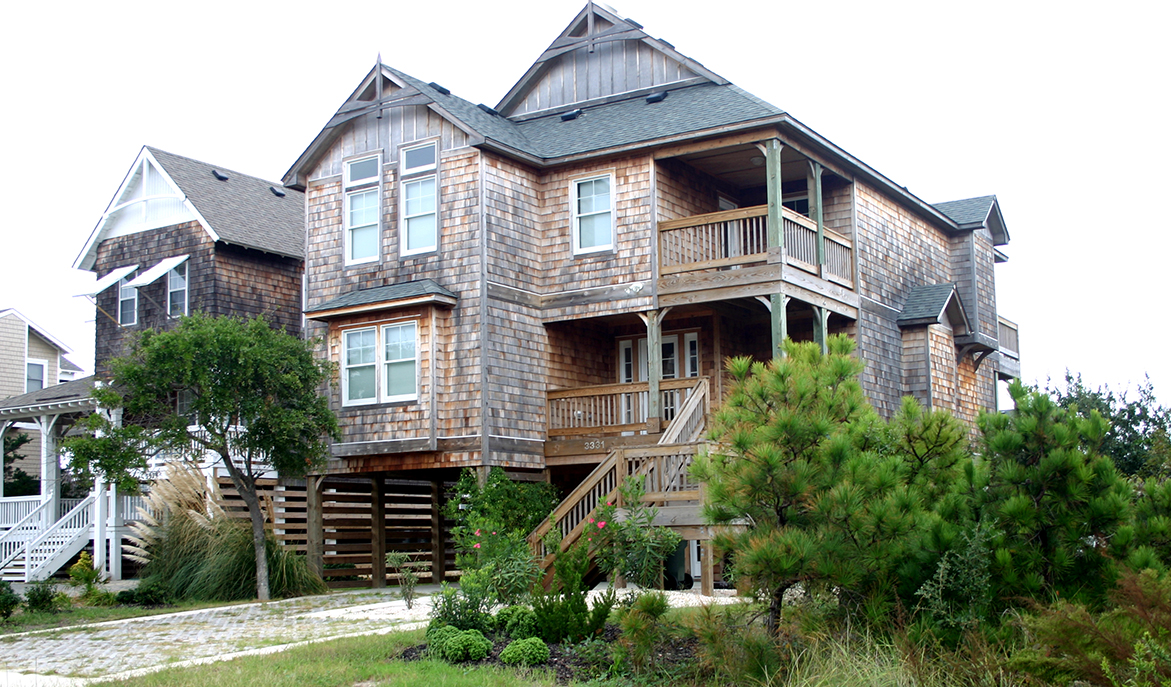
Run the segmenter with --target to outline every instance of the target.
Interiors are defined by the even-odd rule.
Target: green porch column
[[[647,415],[648,433],[658,433],[661,429],[661,418],[662,414],[660,386],[662,371],[661,321],[666,311],[649,311],[644,315],[640,315],[646,324],[647,328],[647,378],[648,384]]]
[[[825,254],[825,244],[823,211],[822,166],[817,162],[809,160],[810,172],[807,185],[811,219],[816,222],[817,232],[817,259],[819,274],[823,279],[826,261]]]
[[[784,357],[784,352],[781,344],[788,335],[787,328],[787,307],[790,297],[780,293],[776,293],[769,296],[769,303],[771,330],[772,351],[774,360]]]
[[[828,332],[828,319],[830,312],[828,309],[817,306],[812,306],[814,316],[813,320],[814,334],[814,339],[819,345],[823,354],[828,352],[827,342]]]
[[[765,145],[766,159],[766,180],[768,211],[768,246],[771,252],[775,249],[781,254],[777,267],[778,271],[783,270],[784,260],[784,224],[782,208],[783,193],[782,184],[781,153],[784,146],[778,138],[768,139]],[[787,322],[785,305],[788,299],[782,293],[770,294],[770,326],[773,357],[778,359],[784,355],[780,345],[787,336]]]

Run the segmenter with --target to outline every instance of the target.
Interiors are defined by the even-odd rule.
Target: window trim
[[[419,318],[408,318],[389,322],[373,323],[365,323],[341,330],[340,361],[339,365],[341,382],[341,403],[343,407],[356,407],[383,404],[418,402],[420,395],[420,384],[422,376],[420,337],[421,324]],[[375,374],[375,394],[370,399],[349,399],[349,377],[348,372],[351,366],[347,365],[347,337],[352,334],[371,331],[375,333],[375,353],[373,365]],[[409,359],[404,358],[391,361],[386,359],[386,330],[409,326],[413,329],[414,339],[414,389],[411,394],[388,395],[387,365],[393,362],[401,362]],[[369,362],[351,367],[367,367]]]
[[[375,263],[381,261],[382,217],[382,189],[383,167],[381,152],[372,155],[364,154],[343,160],[343,231],[344,235],[343,246],[343,263],[345,267]],[[356,227],[351,224],[351,206],[353,198],[374,191],[375,209],[375,220],[373,224],[366,224]],[[375,235],[375,251],[373,255],[356,259],[352,258],[353,246],[353,230],[373,227]],[[351,179],[351,169],[354,164],[372,159],[376,160],[377,172],[374,176],[355,181]]]
[[[573,256],[588,255],[604,252],[614,252],[616,245],[616,232],[615,175],[613,171],[569,179],[571,247]],[[609,214],[610,220],[609,224],[610,234],[608,243],[585,248],[581,247],[580,221],[582,217],[599,215],[603,212],[595,212],[579,214],[578,209],[580,186],[585,183],[594,181],[603,178],[607,179],[609,183],[609,207],[605,212]]]
[[[53,385],[48,382],[49,374],[49,360],[26,358],[26,368],[24,378],[24,393],[41,390]],[[41,384],[41,389],[29,389],[29,381],[28,368],[34,365],[38,366],[42,369]]]
[[[185,316],[189,314],[189,292],[190,282],[189,278],[190,272],[188,268],[188,262],[184,261],[171,270],[167,274],[167,316],[169,319],[177,316],[171,311],[172,299],[172,294],[181,290],[183,293],[182,311],[179,317]],[[182,289],[177,289],[173,288],[171,279],[173,274],[177,273],[181,267],[183,271],[183,281],[184,285]]]
[[[400,256],[405,257],[438,251],[440,229],[439,220],[439,179],[437,173],[400,179],[400,224]],[[430,212],[413,215],[408,215],[406,189],[408,184],[423,182],[431,179],[434,183],[433,204]],[[431,245],[409,250],[409,219],[431,215],[435,218],[434,233],[434,240]]]
[[[404,177],[419,174],[423,174],[438,171],[440,150],[438,138],[419,142],[414,142],[400,146],[399,151],[399,160],[400,176]],[[408,168],[406,161],[407,153],[412,151],[421,149],[426,147],[432,147],[434,150],[434,161],[430,165]]]
[[[137,318],[138,312],[138,299],[139,295],[136,287],[130,287],[126,286],[137,277],[138,270],[134,270],[118,281],[118,324],[123,327],[136,325],[138,322]],[[127,301],[133,302],[133,307],[131,308],[132,320],[128,322],[123,322],[122,313],[122,304]],[[130,298],[123,298],[123,290],[129,288],[134,295]]]

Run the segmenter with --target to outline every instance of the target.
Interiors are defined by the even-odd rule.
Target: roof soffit
[[[598,44],[620,41],[633,41],[638,42],[663,55],[665,59],[677,63],[684,72],[689,74],[686,79],[702,78],[721,85],[730,83],[694,60],[680,53],[667,42],[650,37],[637,22],[618,15],[613,9],[591,1],[577,15],[501,100],[495,109],[507,117],[515,114],[515,110],[533,90],[537,88],[550,68],[566,55],[586,47],[591,53]],[[555,110],[568,108],[567,104],[551,108]]]

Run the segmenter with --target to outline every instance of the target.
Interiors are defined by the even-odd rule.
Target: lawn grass
[[[243,657],[227,661],[186,668],[173,668],[121,681],[108,681],[97,684],[127,687],[203,687],[207,686],[256,687],[431,687],[507,687],[517,685],[524,687],[551,687],[556,683],[551,674],[540,671],[518,671],[487,668],[471,668],[430,660],[406,662],[389,659],[408,648],[425,642],[423,630],[349,638],[316,643],[273,654]]]

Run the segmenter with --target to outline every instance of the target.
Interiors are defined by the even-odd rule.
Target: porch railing
[[[52,506],[51,502],[39,503],[39,496],[38,501],[30,512],[6,531],[0,534],[0,568],[4,567],[20,554],[24,552],[27,542],[37,537],[42,529],[43,514]]]
[[[38,508],[41,504],[41,495],[10,497],[0,498],[0,529],[12,527],[23,520],[27,515]]]
[[[769,259],[768,236],[768,206],[756,206],[659,222],[659,249],[660,275],[666,275],[768,263]],[[818,259],[816,222],[787,208],[782,208],[786,264],[853,289],[853,247],[850,239],[823,227],[825,263],[819,266]]]
[[[646,431],[649,427],[647,420],[649,385],[646,381],[636,383],[600,385],[547,391],[547,433],[551,436],[570,436],[590,434]],[[663,379],[660,384],[662,422],[671,422],[702,378]]]

